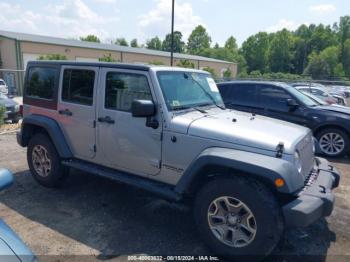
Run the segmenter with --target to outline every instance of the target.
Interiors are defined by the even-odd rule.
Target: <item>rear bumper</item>
[[[297,198],[283,207],[283,213],[285,220],[286,226],[291,227],[304,227],[313,223],[319,219],[330,215],[333,209],[335,197],[331,189],[338,187],[340,179],[340,173],[332,166],[331,166],[327,160],[320,158],[316,158],[316,165],[306,181],[306,184],[302,191],[298,193]]]

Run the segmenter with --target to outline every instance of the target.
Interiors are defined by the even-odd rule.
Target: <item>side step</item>
[[[141,177],[124,172],[104,167],[84,161],[75,159],[73,160],[66,160],[62,161],[62,164],[68,167],[74,168],[82,171],[103,177],[123,183],[145,190],[153,193],[165,199],[178,202],[182,199],[181,195],[175,192],[172,187],[166,184]]]

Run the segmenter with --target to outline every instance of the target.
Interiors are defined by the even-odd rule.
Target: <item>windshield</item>
[[[294,87],[288,86],[287,88],[290,93],[291,93],[306,106],[315,106],[319,105],[318,103],[313,100],[312,99],[301,92]]]
[[[317,103],[321,105],[327,105],[327,103],[323,101],[323,100],[312,94],[306,91],[301,91],[303,94],[309,97]]]
[[[213,105],[224,106],[220,93],[213,79],[209,74],[180,71],[159,71],[157,75],[160,86],[168,108],[170,111],[175,110],[187,109],[200,106]]]
[[[2,80],[0,80],[0,85],[6,85],[4,81]]]

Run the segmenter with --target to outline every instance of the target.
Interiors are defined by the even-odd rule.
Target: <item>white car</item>
[[[2,93],[6,95],[8,94],[8,87],[6,83],[3,79],[0,78],[0,93]]]

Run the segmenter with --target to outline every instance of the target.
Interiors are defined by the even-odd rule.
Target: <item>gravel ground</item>
[[[142,254],[157,255],[197,255],[210,254],[197,235],[193,224],[191,210],[156,198],[148,193],[120,184],[79,172],[72,172],[64,187],[60,189],[49,189],[39,186],[30,175],[26,161],[26,150],[17,145],[14,134],[0,135],[0,166],[8,168],[15,174],[16,180],[12,187],[0,193],[0,217],[13,228],[38,257],[40,261],[126,261],[128,255]],[[278,247],[267,261],[294,261],[298,259],[305,261],[348,261],[350,257],[350,161],[346,158],[333,163],[343,174],[340,186],[336,191],[336,205],[332,216],[304,229],[292,230],[287,230]]]

